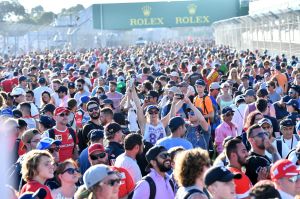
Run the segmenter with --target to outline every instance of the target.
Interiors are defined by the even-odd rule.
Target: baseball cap
[[[113,102],[111,99],[105,99],[102,101],[102,105],[103,105],[107,104],[112,106],[113,110],[114,109]]]
[[[42,110],[41,111],[42,113],[49,112],[53,113],[55,111],[56,107],[52,104],[46,104]]]
[[[59,107],[57,108],[56,108],[54,112],[54,116],[57,116],[61,114],[62,113],[66,112],[70,112],[67,108],[63,107]]]
[[[155,160],[158,155],[159,154],[164,151],[168,151],[167,150],[165,147],[158,145],[154,145],[154,146],[150,148],[147,152],[145,156],[148,163],[148,164],[145,170],[148,171],[150,171],[148,170],[152,167],[150,163],[151,160]]]
[[[22,116],[22,112],[18,109],[13,109],[12,112],[13,117],[16,118],[21,118]]]
[[[112,122],[108,124],[105,128],[105,137],[110,137],[117,133],[118,131],[122,130],[121,126],[117,123],[116,122]]]
[[[104,100],[107,99],[107,95],[103,94],[102,93],[99,97],[100,100]]]
[[[280,122],[280,126],[294,126],[294,124],[292,120],[290,119],[284,119]]]
[[[198,79],[197,81],[196,79],[195,85],[207,86],[206,85],[206,84],[204,80],[200,79]]]
[[[20,82],[28,80],[26,79],[28,78],[24,76],[20,76],[18,80]]]
[[[171,118],[168,125],[170,129],[172,132],[178,129],[180,126],[185,124],[185,122],[183,118],[179,116],[177,116],[172,118]]]
[[[38,121],[40,123],[47,128],[52,128],[55,124],[52,118],[49,118],[51,117],[45,115],[41,115]]]
[[[292,98],[290,96],[286,95],[282,97],[283,104],[284,103],[290,102],[288,101]]]
[[[67,93],[68,93],[68,88],[64,86],[59,86],[58,91],[57,89],[57,93],[62,93],[60,92]]]
[[[281,159],[274,163],[270,170],[271,176],[272,181],[275,181],[284,177],[290,177],[298,175],[300,173],[297,167],[294,163],[287,159]]]
[[[26,93],[24,90],[24,89],[16,87],[12,90],[11,95],[11,96],[24,95],[25,97]]]
[[[158,99],[159,95],[156,91],[152,90],[150,90],[147,94],[147,96],[152,97],[157,97]]]
[[[43,150],[50,148],[52,144],[61,145],[61,141],[59,140],[55,140],[51,138],[47,137],[44,137],[44,139],[43,137],[37,145],[36,149]]]
[[[209,88],[212,89],[220,89],[220,84],[218,82],[214,82],[212,83],[211,83]]]
[[[178,85],[178,87],[188,87],[189,85],[187,82],[183,81],[184,82],[180,82]]]
[[[43,84],[47,83],[46,82],[46,79],[44,77],[40,77],[38,81],[38,83]]]
[[[286,104],[287,105],[289,105],[298,110],[299,106],[299,102],[298,101],[294,99],[290,99]]]
[[[244,95],[245,97],[248,96],[255,96],[256,95],[254,90],[253,89],[249,89],[245,91]]]
[[[217,181],[224,182],[228,182],[234,179],[241,179],[242,175],[240,173],[234,174],[227,169],[227,168],[223,166],[221,167],[212,167],[206,171],[204,178],[204,182],[206,186],[207,187],[211,185],[215,182]]]
[[[170,73],[170,76],[176,77],[180,77],[179,76],[178,72],[174,71]]]
[[[268,96],[268,92],[267,89],[262,88],[258,90],[256,94],[258,97],[263,97]]]
[[[73,82],[69,82],[68,85],[69,90],[71,88],[75,88],[75,83]]]
[[[22,134],[21,139],[23,143],[29,143],[35,135],[39,134],[39,131],[36,129],[31,129],[27,130]]]
[[[247,79],[248,81],[249,77],[248,75],[243,75],[241,79],[244,80],[242,79]]]
[[[239,95],[235,97],[235,104],[239,103],[241,101],[245,101],[245,99],[243,95]]]
[[[88,153],[89,155],[96,151],[106,152],[105,151],[105,149],[103,145],[99,143],[97,143],[90,145],[88,148]]]
[[[155,109],[159,111],[159,107],[155,105],[150,105],[146,107],[146,112],[148,112],[152,109]]]
[[[234,111],[231,107],[227,106],[223,108],[222,111],[222,115],[224,115],[228,113],[229,112],[234,112]]]
[[[82,96],[80,99],[80,103],[81,101],[80,105],[81,105],[88,102],[90,99],[88,96]]]
[[[266,123],[272,126],[273,126],[271,121],[270,120],[266,118],[263,118],[258,121],[258,125],[261,126]]]
[[[98,164],[93,166],[92,166],[84,173],[83,178],[84,186],[88,189],[92,188],[95,185],[100,182],[106,177],[110,175],[116,173],[112,171],[109,166],[102,164]]]
[[[79,73],[80,75],[84,75],[85,74],[85,70],[80,70]]]
[[[67,74],[67,71],[66,70],[62,70],[61,73],[62,74]]]
[[[104,138],[104,134],[103,130],[98,129],[94,129],[90,131],[88,135],[89,141],[95,141],[101,139],[103,139]]]
[[[173,92],[175,94],[179,94],[177,93],[181,94],[182,93],[180,89],[178,87],[174,86],[173,86],[167,90],[170,92]]]

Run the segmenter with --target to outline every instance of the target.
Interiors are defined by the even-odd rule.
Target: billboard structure
[[[240,0],[198,0],[196,1],[183,1],[161,2],[135,3],[107,4],[96,4],[92,5],[93,17],[93,26],[95,29],[110,30],[128,30],[138,28],[145,28],[166,27],[170,28],[175,27],[198,26],[207,26],[218,20],[226,19],[239,16],[248,13],[241,13]]]

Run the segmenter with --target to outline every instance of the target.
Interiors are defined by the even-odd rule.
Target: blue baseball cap
[[[286,104],[286,105],[290,105],[291,106],[297,110],[299,109],[299,102],[298,101],[294,99],[290,99]]]
[[[81,104],[87,103],[90,99],[88,96],[82,96],[80,99]]]
[[[206,86],[206,84],[204,80],[200,79],[199,79],[195,82],[195,86],[196,85]]]
[[[160,110],[158,106],[154,105],[148,105],[146,108],[146,112],[148,112],[153,109],[155,109],[159,111]]]
[[[45,137],[44,139],[43,137],[37,145],[36,149],[43,150],[48,149],[50,148],[52,144],[61,145],[61,141],[52,139],[53,138]]]
[[[229,112],[234,112],[234,111],[231,107],[227,106],[223,108],[222,111],[222,115],[227,114]]]

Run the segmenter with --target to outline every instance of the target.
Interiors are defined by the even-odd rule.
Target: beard
[[[171,160],[165,160],[163,163],[160,163],[160,162],[156,160],[158,169],[162,172],[167,172],[171,170]],[[168,161],[170,162],[169,166],[165,166],[165,163]]]
[[[256,146],[260,149],[263,150],[265,150],[264,140],[263,142],[262,140],[262,143]]]
[[[238,162],[241,166],[246,166],[246,165],[248,161],[247,160],[249,159],[245,158],[244,161],[239,155],[237,160]]]
[[[100,113],[96,113],[89,116],[93,119],[99,119],[100,115]]]

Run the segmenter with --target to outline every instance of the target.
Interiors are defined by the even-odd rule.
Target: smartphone
[[[183,99],[184,98],[184,94],[175,94],[176,98],[179,99]]]

